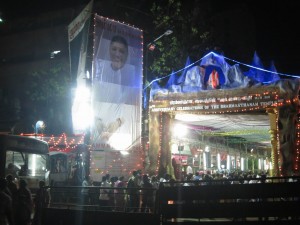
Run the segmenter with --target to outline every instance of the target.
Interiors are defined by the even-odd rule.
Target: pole
[[[154,43],[163,37],[163,36],[167,36],[173,33],[173,31],[172,30],[168,30],[166,31],[154,40],[151,42],[147,44],[147,50],[152,44],[156,44]]]

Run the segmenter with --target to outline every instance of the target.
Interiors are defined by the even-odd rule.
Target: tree
[[[229,4],[218,1],[205,0],[200,2],[196,0],[185,1],[177,0],[164,0],[153,3],[151,10],[154,28],[153,32],[149,32],[153,37],[157,37],[168,29],[173,29],[173,35],[159,39],[156,43],[156,49],[150,54],[148,65],[153,78],[164,76],[184,67],[184,63],[189,56],[192,61],[200,60],[206,53],[212,51],[223,54],[225,50],[229,57],[241,59],[242,61],[251,60],[255,47],[254,18],[247,11],[247,6],[243,3]]]
[[[46,132],[53,134],[59,134],[70,130],[71,125],[67,122],[70,122],[71,114],[70,109],[71,109],[70,86],[70,78],[68,68],[68,63],[61,62],[50,67],[38,70],[33,70],[29,71],[23,84],[20,93],[24,93],[24,95],[20,96],[22,104],[23,116],[27,123],[34,123],[39,120],[44,120],[46,123]]]
[[[188,1],[172,0],[163,0],[153,3],[151,10],[153,18],[154,29],[151,33],[154,38],[157,37],[169,29],[173,30],[173,34],[169,36],[161,38],[154,43],[156,46],[155,50],[151,52],[151,57],[146,57],[150,73],[147,74],[148,81],[157,77],[165,77],[173,71],[178,71],[184,67],[184,63],[188,56],[194,62],[199,60],[207,53],[211,51],[217,52],[222,54],[224,50],[235,50],[233,56],[243,53],[246,48],[253,45],[249,44],[254,32],[247,33],[249,27],[245,27],[242,21],[251,21],[251,19],[242,17],[247,14],[245,9],[242,5],[236,4],[236,6],[218,7],[219,2],[206,0],[202,1],[192,0]],[[159,143],[152,143],[149,153],[149,161],[154,163],[150,166],[150,170],[159,166],[161,173],[167,172],[167,168],[171,168],[170,155],[170,149],[164,147],[160,154],[162,162],[157,164],[156,156],[158,155]],[[150,131],[156,128],[160,125],[155,123],[155,118],[152,118],[152,124],[150,124]],[[168,79],[164,79],[161,83],[163,87]],[[242,38],[238,38],[246,34],[248,39]],[[232,12],[237,12],[234,17],[232,17]],[[155,137],[149,138],[153,141]],[[164,132],[164,137],[168,134]],[[239,40],[248,40],[246,41],[238,41]],[[150,51],[146,49],[147,53]]]
[[[165,0],[153,4],[151,10],[153,17],[153,22],[155,29],[154,34],[160,34],[169,29],[173,30],[173,34],[167,37],[159,39],[155,44],[157,49],[152,54],[152,58],[149,63],[151,72],[156,76],[159,76],[169,74],[172,70],[175,71],[183,67],[187,57],[191,57],[193,59],[197,59],[201,57],[205,51],[210,48],[212,42],[211,35],[211,29],[208,25],[205,18],[210,11],[210,5],[204,2],[203,4],[207,4],[206,10],[203,10],[203,5],[196,4],[196,1],[189,1],[189,4],[185,4],[179,0]]]

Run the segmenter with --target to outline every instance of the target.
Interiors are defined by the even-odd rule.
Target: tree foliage
[[[29,71],[22,87],[23,91],[19,92],[25,95],[21,96],[23,104],[23,116],[24,120],[33,123],[39,120],[44,120],[46,123],[46,132],[54,134],[57,133],[68,132],[71,126],[68,122],[68,118],[71,118],[70,111],[70,102],[71,104],[70,91],[71,83],[67,64],[62,62],[42,69],[36,69]]]
[[[185,4],[179,0],[164,0],[153,4],[151,10],[153,17],[153,22],[155,29],[154,33],[160,34],[171,28],[173,32],[171,35],[162,37],[155,43],[156,49],[152,54],[152,61],[150,61],[150,71],[157,76],[164,75],[177,70],[183,67],[187,57],[191,57],[193,59],[197,59],[214,44],[211,35],[211,28],[208,21],[205,19],[210,11],[209,3],[203,11],[203,5],[196,4],[196,1],[189,1],[190,4]]]
[[[156,43],[156,49],[150,55],[148,64],[150,71],[153,77],[161,77],[183,68],[188,56],[193,61],[198,60],[211,50],[222,54],[225,50],[227,56],[238,57],[244,60],[252,57],[254,50],[254,34],[253,17],[247,13],[247,9],[243,2],[228,6],[227,7],[226,2],[206,0],[201,1],[195,0],[184,1],[178,0],[163,0],[154,2],[151,8],[154,29],[151,33],[154,39],[169,29],[173,30],[173,34],[160,38]]]
[[[24,86],[26,87],[25,94],[31,101],[39,103],[54,102],[68,95],[68,91],[70,87],[70,79],[69,74],[64,65],[61,63],[51,68],[40,70],[30,71],[27,76],[26,82]]]

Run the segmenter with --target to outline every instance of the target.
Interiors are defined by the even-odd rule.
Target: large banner
[[[142,90],[142,56],[143,40],[142,31],[136,28],[105,18],[95,15],[95,28],[93,70],[93,95],[92,100],[93,116],[94,120],[92,128],[92,145],[94,150],[127,150],[135,145],[140,143],[141,133],[141,112]]]
[[[88,38],[90,22],[91,14],[92,14],[93,0],[92,0],[73,21],[69,24],[68,29],[69,52],[70,56],[70,70],[72,81],[78,81],[76,83],[84,83],[85,74],[86,58],[87,52]]]
[[[116,176],[118,177],[123,176],[128,180],[131,175],[133,170],[142,170],[143,166],[142,159],[141,161],[142,156],[141,152],[136,148],[131,149],[131,154],[124,155],[119,151],[108,150],[90,151],[90,178],[94,181],[101,181],[103,176],[109,173],[111,177]]]

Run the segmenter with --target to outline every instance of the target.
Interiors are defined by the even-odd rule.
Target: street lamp
[[[148,52],[149,50],[152,51],[155,49],[155,43],[163,37],[166,36],[168,36],[173,33],[173,31],[169,29],[165,31],[165,32],[155,39],[147,44],[146,54],[145,63],[145,73],[144,82],[145,80],[144,85],[147,82],[148,76],[147,77],[148,71]]]
[[[167,36],[173,33],[173,31],[169,29],[169,30],[166,31],[154,40],[152,42],[148,43],[147,48],[148,50],[153,51],[155,48],[155,42],[162,38],[163,36]]]
[[[148,105],[147,101],[149,101],[150,90],[148,87],[147,81],[148,79],[148,56],[149,50],[151,50],[150,46],[153,45],[152,48],[152,52],[155,48],[155,42],[162,38],[162,37],[167,36],[173,33],[173,31],[169,29],[166,31],[158,37],[149,43],[147,44],[146,53],[144,64],[144,72],[145,70],[143,81],[144,88],[143,93],[143,108],[142,106],[143,111],[142,115],[144,124],[142,127],[143,130],[142,131],[143,134],[148,135],[149,129],[149,120],[147,111],[148,109]]]
[[[52,59],[56,57],[54,56],[58,54],[62,51],[59,50],[56,50],[51,52],[50,53],[50,58]]]
[[[43,133],[44,130],[46,126],[44,122],[44,121],[39,120],[39,121],[36,122],[35,127],[35,135],[37,135],[40,133],[38,132]]]

